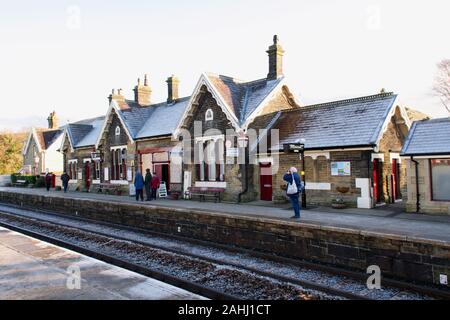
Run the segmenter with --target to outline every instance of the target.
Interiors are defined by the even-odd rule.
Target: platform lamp
[[[284,152],[287,153],[300,153],[302,161],[302,171],[300,172],[301,178],[304,183],[306,189],[305,174],[305,161],[304,152],[305,144],[306,140],[302,138],[303,139],[298,139],[293,143],[288,143],[283,145]],[[306,194],[305,190],[303,190],[302,195],[302,207],[306,209]]]
[[[301,148],[301,152],[302,164],[301,178],[304,184],[304,189],[302,193],[302,208],[306,208],[306,190],[305,171],[305,158],[304,151],[306,140],[303,138],[299,140],[297,140]]]

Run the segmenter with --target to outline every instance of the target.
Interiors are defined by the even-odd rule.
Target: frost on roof
[[[402,155],[415,155],[438,154],[450,154],[450,118],[440,118],[438,119],[426,120],[414,122],[402,150]]]

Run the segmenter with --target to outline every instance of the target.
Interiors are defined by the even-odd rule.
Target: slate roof
[[[383,125],[392,107],[397,96],[391,93],[383,93],[375,95],[300,107],[293,110],[283,111],[277,121],[272,128],[279,130],[279,134],[280,144],[272,146],[271,150],[281,150],[284,143],[292,143],[299,139],[305,139],[305,149],[320,149],[344,147],[367,146],[375,146]]]
[[[43,150],[47,150],[53,143],[63,132],[63,130],[59,129],[36,129],[36,135],[38,140],[37,143],[39,143],[41,149]]]
[[[96,118],[82,120],[74,123],[67,124],[67,131],[70,140],[72,144],[73,148],[77,148],[93,146],[96,142],[104,121],[105,117],[101,116]]]
[[[188,104],[190,97],[186,97],[175,100],[175,102],[170,104],[166,102],[155,104],[148,106],[141,106],[130,99],[125,101],[127,106],[121,105],[121,110],[119,110],[119,114],[133,139],[140,139],[168,135],[172,134],[179,122]]]
[[[429,155],[450,154],[450,118],[438,118],[440,119],[435,119],[419,121],[414,122],[411,128],[408,136],[401,151],[401,155],[409,156],[414,155]]]
[[[246,82],[232,78],[227,76],[210,73],[207,73],[208,80],[211,82],[231,109],[230,111],[235,115],[239,122],[239,124],[243,124],[246,120],[261,103],[275,88],[283,79],[283,76],[275,80],[267,80],[266,78],[250,82]]]

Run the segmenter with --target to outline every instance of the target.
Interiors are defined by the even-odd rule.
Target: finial
[[[140,84],[140,78],[138,78],[137,81],[138,87]]]
[[[147,86],[148,85],[148,81],[147,74],[145,74],[144,79],[144,86]]]
[[[279,40],[277,35],[274,35],[273,40],[273,41],[275,45],[279,43],[278,42]]]
[[[115,89],[113,87],[112,91],[112,95],[115,95]]]
[[[383,87],[380,91],[380,93],[386,93],[385,87],[384,89]]]

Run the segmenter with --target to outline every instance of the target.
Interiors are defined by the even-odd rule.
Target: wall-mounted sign
[[[239,151],[239,150],[240,149],[232,147],[234,148],[227,148],[226,151],[226,156],[229,157],[238,157]]]
[[[284,144],[283,147],[285,153],[289,153],[291,152],[295,153],[299,153],[303,151],[304,149],[304,144],[300,143],[292,143],[288,144]]]
[[[340,162],[331,162],[331,175],[334,176],[350,176],[351,174],[351,165],[349,161],[344,161]]]

